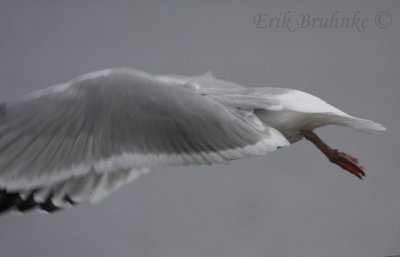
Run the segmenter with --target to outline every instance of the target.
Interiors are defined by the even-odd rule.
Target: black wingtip
[[[26,212],[32,210],[36,207],[37,207],[37,204],[34,199],[34,193],[31,193],[25,200],[20,203],[16,205],[17,210],[21,212]]]
[[[0,214],[8,211],[21,201],[21,199],[18,193],[9,193],[4,190],[3,190],[1,191],[0,192]]]
[[[8,192],[5,190],[0,190],[0,215],[1,215],[13,210],[18,211],[24,213],[32,210],[36,208],[39,208],[49,213],[53,213],[62,209],[62,208],[55,206],[52,201],[52,194],[49,195],[44,202],[37,202],[34,198],[34,194],[39,190],[33,190],[26,199],[22,199],[19,192]],[[67,195],[64,200],[72,205],[76,203],[71,200]]]

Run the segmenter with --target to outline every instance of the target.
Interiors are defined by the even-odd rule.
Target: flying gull
[[[85,200],[97,202],[117,189],[156,167],[221,163],[254,155],[264,155],[305,138],[311,142],[333,163],[361,179],[365,176],[364,170],[356,158],[347,153],[331,148],[314,133],[314,129],[328,125],[339,125],[365,132],[384,131],[385,127],[372,121],[350,116],[317,97],[301,91],[291,89],[260,87],[247,88],[234,83],[214,78],[211,73],[194,77],[171,75],[154,75],[128,68],[113,68],[83,75],[64,83],[40,90],[0,104],[0,211],[12,210],[23,212],[37,207],[47,212],[69,207]]]

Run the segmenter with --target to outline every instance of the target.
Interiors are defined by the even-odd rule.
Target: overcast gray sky
[[[67,80],[83,73],[114,66],[129,66],[152,73],[173,73],[185,75],[199,75],[211,69],[217,78],[229,80],[248,86],[288,87],[310,92],[351,114],[377,121],[388,127],[388,131],[378,135],[369,135],[338,127],[320,129],[319,134],[334,147],[350,152],[359,157],[367,172],[366,181],[360,181],[330,163],[309,143],[304,141],[266,156],[237,161],[228,166],[191,167],[158,169],[118,191],[96,206],[86,204],[52,215],[42,215],[34,212],[23,216],[7,215],[0,217],[0,256],[76,257],[156,257],[225,257],[284,257],[293,256],[316,257],[370,257],[400,254],[400,174],[398,165],[400,154],[399,122],[400,72],[400,1],[338,1],[324,4],[320,1],[182,1],[136,1],[112,0],[90,1],[4,1],[0,2],[0,100],[4,100]],[[331,17],[337,10],[336,17],[356,17],[356,24],[346,28],[321,28],[301,26],[301,20],[310,17]],[[257,14],[267,14],[266,18],[283,18],[285,11],[289,20],[276,24],[269,28],[257,28]],[[364,32],[358,31],[365,17]]]

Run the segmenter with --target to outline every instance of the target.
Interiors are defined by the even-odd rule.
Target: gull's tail
[[[370,133],[375,133],[380,131],[384,131],[387,129],[382,125],[373,121],[359,118],[351,116],[346,117],[340,116],[335,116],[331,118],[331,122],[334,124],[347,127],[353,128],[359,131]]]

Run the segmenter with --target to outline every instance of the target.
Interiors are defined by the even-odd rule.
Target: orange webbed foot
[[[334,163],[339,166],[343,169],[349,172],[354,175],[360,179],[362,179],[366,176],[365,173],[364,168],[363,166],[359,164],[358,159],[351,155],[347,153],[336,150],[334,150],[329,158],[332,163]]]

